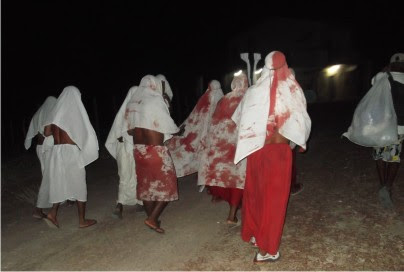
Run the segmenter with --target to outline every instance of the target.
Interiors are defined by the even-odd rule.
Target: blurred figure
[[[306,110],[306,101],[302,90],[288,68],[284,54],[278,51],[272,51],[265,59],[265,64],[262,74],[257,83],[249,88],[232,117],[238,128],[237,147],[234,162],[237,163],[247,156],[247,167],[242,209],[242,239],[253,244],[259,248],[254,260],[255,263],[264,263],[278,260],[280,256],[279,249],[290,191],[291,179],[292,155],[291,146],[300,145],[301,151],[305,150],[311,127],[311,121]]]
[[[233,78],[231,85],[232,91],[220,99],[213,114],[211,124],[208,131],[206,143],[207,147],[202,154],[198,176],[198,185],[204,185],[208,186],[208,190],[212,197],[212,201],[221,200],[228,202],[230,207],[227,219],[227,224],[235,224],[239,221],[236,216],[238,209],[241,205],[242,198],[245,179],[246,165],[246,160],[242,160],[238,164],[234,164],[234,156],[236,148],[237,134],[237,127],[231,117],[245,93],[248,87],[248,82],[245,73]]]
[[[137,85],[129,89],[129,91],[115,118],[107,139],[105,145],[110,154],[117,162],[119,181],[118,197],[116,206],[113,215],[122,220],[123,205],[143,205],[142,201],[138,200],[136,190],[137,185],[135,161],[133,155],[133,137],[128,134],[127,130],[129,125],[125,116],[127,106],[131,98],[137,89]],[[137,210],[144,210],[141,206]]]
[[[36,112],[32,118],[30,124],[25,140],[25,147],[27,150],[31,147],[32,139],[36,137],[37,142],[36,151],[38,157],[40,162],[41,167],[42,179],[40,187],[38,194],[36,207],[34,208],[33,215],[34,218],[39,219],[45,218],[46,216],[43,211],[43,208],[52,208],[52,205],[49,201],[49,177],[44,175],[45,168],[49,168],[49,152],[53,145],[53,136],[45,137],[44,132],[44,128],[45,122],[50,112],[56,103],[56,98],[50,95]]]
[[[126,108],[126,116],[128,124],[128,134],[133,137],[137,182],[137,199],[142,200],[148,217],[143,223],[158,233],[165,233],[165,231],[161,226],[159,217],[169,202],[178,199],[178,195],[177,180],[174,165],[167,147],[163,144],[175,134],[179,131],[171,117],[165,96],[164,87],[165,83],[153,76],[147,75],[141,81],[140,85],[137,90],[132,96]]]
[[[378,73],[372,80],[375,84],[378,81],[388,81],[389,84],[382,84],[378,85],[389,89],[388,93],[391,93],[393,101],[394,109],[397,119],[397,128],[398,136],[396,142],[387,146],[374,148],[373,153],[373,157],[376,163],[380,184],[380,188],[378,193],[380,201],[383,207],[388,209],[395,208],[391,197],[392,191],[392,187],[397,175],[401,160],[402,145],[404,138],[404,54],[395,54],[391,59],[391,63],[384,68],[382,72]]]
[[[169,149],[173,159],[177,175],[178,178],[198,172],[200,165],[202,153],[206,146],[206,138],[208,130],[211,124],[211,119],[218,102],[224,95],[219,82],[213,79],[209,84],[207,91],[201,96],[193,110],[180,127],[184,132],[182,136],[174,136],[167,145]]]
[[[86,219],[85,213],[87,197],[86,176],[85,166],[95,161],[98,157],[98,143],[97,138],[81,99],[81,94],[77,88],[73,86],[66,87],[58,98],[53,109],[45,122],[46,126],[44,130],[46,136],[53,136],[54,140],[54,145],[50,153],[50,166],[44,174],[49,176],[50,182],[49,202],[53,204],[51,211],[47,215],[46,220],[50,226],[59,227],[57,216],[59,205],[67,200],[76,201],[78,209],[79,223],[79,228],[85,228],[93,225],[98,222],[93,219]]]

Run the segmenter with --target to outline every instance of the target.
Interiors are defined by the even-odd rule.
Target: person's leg
[[[57,227],[59,227],[59,225],[57,219],[57,214],[60,203],[54,203],[49,213],[47,214],[46,219],[50,221],[51,223]]]
[[[238,206],[237,205],[233,205],[229,204],[230,209],[229,210],[229,214],[227,219],[227,223],[230,224],[235,224],[239,221],[238,220],[236,216],[238,208]]]
[[[85,219],[85,216],[86,202],[77,201],[78,212],[79,220],[79,227],[82,228],[88,227],[97,223],[97,221],[93,219]]]
[[[400,164],[401,163],[394,162],[390,162],[392,163],[386,163],[387,169],[385,184],[389,191],[391,191],[392,186],[395,179],[397,175]]]
[[[114,210],[113,215],[118,218],[121,219],[122,219],[123,205],[121,203],[117,203],[117,204]]]
[[[378,160],[376,160],[376,166],[379,178],[380,186],[381,187],[385,186],[386,184],[386,180],[385,182],[386,176],[386,164],[388,164],[381,159]]]
[[[150,217],[152,213],[155,208],[156,202],[154,201],[143,201],[144,208],[148,217]]]
[[[290,195],[295,195],[299,193],[303,190],[303,184],[297,182],[297,174],[296,163],[296,159],[297,147],[292,150],[292,156],[293,154],[292,161],[292,173]]]
[[[168,201],[155,201],[155,206],[152,212],[145,221],[146,226],[147,225],[156,231],[156,232],[163,233],[165,232],[164,229],[160,228],[160,222],[158,219],[162,212],[168,204]]]

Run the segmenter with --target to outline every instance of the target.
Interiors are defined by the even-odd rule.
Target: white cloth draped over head
[[[159,132],[164,134],[164,141],[170,139],[174,133],[178,132],[179,130],[172,118],[171,118],[168,107],[162,95],[161,81],[150,75],[146,75],[141,81],[138,89],[131,98],[126,109],[129,127],[127,129],[132,129],[136,127],[143,128]]]
[[[173,95],[172,89],[171,88],[165,76],[161,74],[160,74],[155,77],[161,81],[165,81],[165,92],[169,97],[170,101],[172,101]]]
[[[75,86],[67,86],[62,92],[58,98],[56,104],[50,114],[45,123],[46,125],[53,124],[64,130],[80,149],[80,155],[79,166],[83,168],[98,158],[98,152],[99,148],[96,134],[91,124],[85,108],[81,100],[81,93]]]
[[[44,133],[44,128],[45,122],[50,112],[56,103],[56,98],[50,95],[36,112],[31,120],[24,144],[26,149],[27,149],[31,146],[32,140],[35,136],[39,133],[43,135]]]
[[[132,153],[133,151],[133,137],[128,134],[127,132],[129,124],[127,118],[125,118],[126,109],[129,102],[131,98],[136,91],[138,87],[136,86],[130,88],[125,99],[120,108],[115,118],[108,136],[105,145],[110,154],[116,159],[117,157],[117,152],[118,138],[123,137],[124,139],[125,145],[132,146]]]
[[[198,172],[202,152],[205,147],[205,140],[211,123],[211,119],[218,102],[223,96],[223,92],[221,89],[220,83],[216,80],[212,80],[207,91],[201,96],[193,110],[182,125],[186,127],[182,136],[174,136],[167,145],[170,151],[176,170],[177,177],[181,177],[187,175]]]
[[[260,149],[264,146],[267,135],[267,123],[273,123],[277,127],[280,134],[294,143],[305,149],[307,140],[309,136],[311,128],[311,121],[306,109],[306,101],[302,90],[295,78],[288,68],[284,54],[278,51],[272,51],[265,59],[265,64],[261,76],[255,85],[251,86],[247,91],[232,117],[238,128],[238,133],[237,148],[234,162],[237,163],[250,154]]]

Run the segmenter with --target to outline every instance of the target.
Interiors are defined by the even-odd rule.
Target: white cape
[[[32,140],[35,136],[39,133],[43,135],[44,133],[44,128],[45,122],[50,112],[56,103],[57,99],[50,95],[36,112],[32,118],[29,127],[25,140],[24,146],[25,145],[26,150],[27,149],[31,146]]]
[[[77,88],[73,86],[66,87],[58,98],[56,104],[46,120],[45,125],[53,124],[64,130],[77,145],[80,150],[79,165],[82,168],[94,161],[98,158],[98,152],[99,148],[96,134],[91,124],[87,113],[81,99],[81,94]]]

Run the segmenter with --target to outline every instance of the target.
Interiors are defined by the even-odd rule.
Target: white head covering
[[[165,91],[169,97],[170,99],[170,101],[172,101],[173,95],[173,93],[168,81],[167,80],[164,75],[160,74],[156,76],[156,78],[162,81],[165,81]]]
[[[311,121],[306,110],[306,101],[302,90],[295,78],[288,68],[285,57],[280,51],[272,51],[265,59],[265,65],[260,78],[255,85],[251,86],[247,91],[232,117],[238,127],[238,137],[237,148],[234,162],[237,163],[242,159],[264,146],[265,141],[267,134],[267,125],[268,121],[277,122],[278,132],[286,138],[304,148],[306,148],[306,142],[309,136],[311,127]],[[270,113],[270,92],[274,92],[275,101],[271,101],[274,106]]]
[[[44,125],[47,117],[52,109],[56,103],[56,98],[50,95],[36,112],[31,120],[24,144],[26,149],[28,149],[31,145],[32,140],[38,133],[38,132],[43,135],[44,133]]]
[[[179,130],[172,118],[171,118],[168,107],[162,95],[161,81],[150,75],[146,75],[141,81],[140,85],[128,103],[127,108],[128,115],[127,115],[129,127],[127,129],[132,129],[136,127],[150,129],[164,134],[164,141],[170,139],[174,133],[178,132]]]
[[[87,113],[81,99],[81,93],[75,86],[67,86],[62,92],[58,98],[56,104],[46,120],[45,125],[53,124],[64,130],[80,149],[81,162],[79,160],[79,166],[84,167],[98,158],[98,152],[99,148],[96,134],[91,124]]]
[[[131,98],[136,91],[138,87],[134,86],[129,89],[126,97],[119,110],[115,118],[112,126],[106,141],[105,145],[110,154],[116,159],[117,153],[116,155],[117,150],[118,138],[122,137],[125,138],[125,143],[131,143],[133,146],[133,136],[128,135],[127,131],[129,125],[125,116],[127,106]]]

